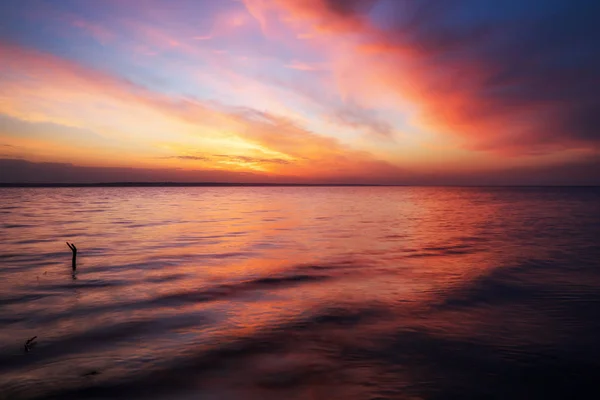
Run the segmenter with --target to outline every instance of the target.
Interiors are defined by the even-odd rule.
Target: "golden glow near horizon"
[[[0,37],[0,158],[45,162],[69,163],[84,167],[124,167],[172,170],[171,179],[196,180],[209,175],[178,175],[177,171],[216,171],[252,174],[250,180],[273,178],[283,181],[402,183],[456,176],[485,178],[487,172],[516,170],[534,171],[598,160],[598,146],[586,132],[567,132],[558,119],[558,113],[577,113],[580,109],[560,109],[560,101],[529,101],[531,83],[519,76],[505,88],[491,85],[496,73],[490,69],[490,61],[475,50],[461,57],[451,54],[444,44],[431,43],[408,28],[389,31],[384,1],[370,9],[335,7],[333,0],[256,0],[212,2],[173,1],[82,3],[79,10],[70,9],[68,3],[60,1],[34,6],[34,0],[11,4],[7,17],[26,26],[26,34]],[[521,98],[508,92],[518,83],[524,94]],[[467,37],[453,46],[467,46],[471,39]]]

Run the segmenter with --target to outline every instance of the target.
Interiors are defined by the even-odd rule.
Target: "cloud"
[[[21,158],[21,157],[18,153],[18,148],[15,146],[10,144],[6,144],[0,143],[0,158]]]
[[[204,161],[214,163],[221,163],[228,164],[232,163],[239,164],[251,164],[249,165],[258,164],[278,164],[282,165],[291,164],[290,160],[279,158],[264,158],[241,155],[211,154],[205,154],[201,155],[183,155],[169,156],[164,158],[192,161]]]
[[[260,158],[248,156],[238,155],[226,155],[220,154],[222,155],[215,155],[215,157],[222,159],[226,161],[239,163],[260,164],[275,164],[286,165],[291,163],[291,161],[286,159],[278,158]]]
[[[10,94],[0,104],[0,112],[15,118],[100,132],[116,141],[125,134],[129,141],[145,145],[163,140],[167,131],[170,141],[166,146],[186,150],[178,152],[179,160],[202,161],[194,150],[211,145],[212,153],[220,155],[209,160],[212,167],[223,169],[226,165],[237,170],[258,170],[290,177],[309,177],[316,180],[356,179],[386,181],[405,173],[395,165],[378,159],[368,152],[351,148],[334,138],[317,134],[305,128],[297,120],[272,113],[245,107],[232,107],[213,101],[203,101],[189,97],[169,96],[146,89],[132,83],[51,55],[3,43],[0,47],[0,56],[7,60],[6,71],[25,74],[27,79],[0,80],[0,87]],[[131,147],[132,165],[139,157],[139,149]],[[96,151],[101,152],[103,147],[98,146]]]
[[[0,113],[0,135],[7,139],[13,140],[39,139],[49,141],[56,140],[71,144],[98,146],[110,146],[115,142],[94,132],[89,130],[46,122],[32,122],[8,116]],[[14,145],[8,144],[3,145],[6,146],[15,147]]]
[[[100,43],[104,45],[108,44],[116,39],[115,33],[107,29],[102,26],[80,17],[71,16],[65,15],[68,23],[77,28],[81,30],[95,39]]]
[[[307,26],[312,27],[314,34],[336,35],[339,51],[333,48],[334,68],[342,96],[364,103],[381,101],[382,92],[397,96],[398,101],[410,101],[418,107],[418,123],[428,129],[453,135],[466,148],[507,153],[550,152],[576,148],[590,148],[598,150],[600,141],[600,92],[597,72],[600,68],[600,55],[596,38],[600,36],[600,26],[595,21],[600,5],[586,1],[525,2],[513,0],[498,2],[474,0],[422,1],[379,1],[366,7],[360,2],[335,0],[285,1],[274,0],[264,7],[279,9],[278,17],[293,29],[306,33]],[[254,0],[245,0],[254,7],[258,7]]]
[[[182,160],[201,161],[207,161],[211,159],[205,156],[182,155],[177,155],[179,156],[173,156],[165,157],[163,158],[176,159]]]
[[[13,157],[4,159],[0,158],[0,183],[90,183],[113,182],[213,182],[266,183],[368,183],[414,185],[502,185],[600,185],[600,176],[596,173],[600,168],[600,158],[592,157],[573,162],[566,162],[559,165],[506,168],[465,172],[444,171],[436,173],[397,173],[392,176],[368,176],[357,174],[323,177],[291,176],[268,173],[240,171],[232,171],[204,168],[191,169],[173,168],[150,168],[96,167],[82,166],[66,163],[39,163]]]
[[[90,183],[113,182],[204,182],[279,183],[380,183],[391,182],[389,175],[385,178],[360,174],[336,174],[320,176],[292,176],[284,174],[225,170],[210,168],[187,169],[179,168],[142,168],[91,166],[83,166],[67,163],[45,162],[32,162],[27,160],[11,158],[12,159],[0,159],[0,183]]]
[[[363,129],[370,133],[374,134],[380,137],[388,139],[392,137],[394,130],[391,124],[377,117],[374,111],[352,105],[347,105],[347,106],[336,111],[331,117],[331,118],[335,123],[359,129]]]
[[[173,168],[135,168],[113,167],[92,167],[80,166],[67,163],[36,163],[25,160],[9,159],[0,159],[0,183],[92,183],[115,182],[237,182],[245,183],[254,182],[271,182],[277,178],[272,175],[245,172],[204,169],[192,170],[184,170]]]
[[[265,32],[269,31],[268,27],[276,24],[270,19],[278,18],[294,25],[310,22],[310,27],[319,34],[337,33],[341,32],[348,33],[360,31],[364,23],[362,13],[368,11],[376,1],[370,0],[244,0],[246,6],[253,16],[259,20]],[[306,38],[311,36],[305,32],[301,32]],[[282,16],[281,10],[288,12]]]
[[[287,69],[288,68],[303,71],[316,71],[323,70],[324,66],[317,64],[311,63],[307,63],[296,60],[295,60],[290,63],[285,65]]]
[[[3,74],[0,78],[0,112],[46,133],[42,144],[21,127],[0,142],[23,146],[18,155],[34,161],[49,160],[102,165],[123,165],[252,171],[298,179],[373,179],[379,182],[406,181],[430,171],[446,169],[488,171],[494,165],[565,165],[584,154],[599,153],[598,53],[594,39],[599,33],[592,17],[599,6],[581,1],[553,0],[542,2],[458,0],[438,1],[378,0],[244,0],[252,17],[240,2],[183,2],[175,7],[155,0],[129,3],[111,2],[109,7],[92,4],[74,8],[65,3],[45,3],[34,23],[27,19],[28,36],[14,22],[32,10],[25,5],[8,15],[8,37],[22,44],[0,43]],[[29,48],[24,45],[49,49],[70,59]],[[156,54],[151,64],[140,58],[140,54]],[[56,14],[48,15],[45,9],[58,9]],[[64,15],[64,31],[57,28]],[[122,151],[113,153],[113,143]]]

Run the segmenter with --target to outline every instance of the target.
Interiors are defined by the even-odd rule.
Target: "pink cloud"
[[[212,34],[207,34],[209,35],[198,35],[193,37],[194,40],[209,40],[213,38]]]
[[[70,17],[70,23],[74,26],[82,30],[94,38],[100,43],[105,45],[114,41],[116,37],[115,33],[112,32],[108,29],[98,24],[93,23],[80,17]]]
[[[296,60],[295,60],[290,63],[285,65],[288,68],[303,71],[317,71],[325,69],[325,68],[322,64],[308,63],[303,62]]]
[[[383,30],[369,22],[366,12],[374,2],[355,0],[245,0],[246,5],[258,16],[276,18],[299,36],[317,38],[310,41],[316,49],[326,45],[339,94],[342,98],[372,107],[384,105],[390,107],[400,104],[398,111],[402,113],[407,105],[416,110],[414,122],[427,130],[443,133],[467,149],[493,151],[510,154],[561,151],[568,148],[583,148],[598,147],[589,128],[594,123],[593,111],[595,102],[589,94],[582,95],[580,106],[562,102],[558,91],[549,89],[548,85],[564,86],[563,94],[572,88],[585,93],[576,74],[569,74],[557,68],[555,74],[547,73],[542,77],[532,68],[538,62],[530,57],[522,63],[522,70],[511,83],[504,86],[493,83],[509,60],[497,60],[484,51],[491,31],[487,28],[475,29],[465,33],[458,31],[445,31],[434,24],[439,15],[434,13],[441,5],[434,6],[431,16],[425,10],[417,15],[412,23],[395,30]],[[519,89],[529,91],[524,96],[495,94],[493,90],[510,92]],[[567,134],[572,124],[580,126],[581,134]],[[508,58],[513,50],[509,47],[505,52]],[[582,75],[590,75],[582,65]],[[589,123],[580,122],[570,113]],[[541,93],[548,93],[544,99]],[[512,72],[507,68],[506,75]]]

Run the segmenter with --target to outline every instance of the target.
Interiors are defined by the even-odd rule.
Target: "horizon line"
[[[471,185],[463,184],[449,184],[445,185],[441,184],[434,185],[428,184],[387,184],[365,183],[271,183],[261,182],[253,183],[231,182],[136,182],[122,181],[124,182],[100,182],[86,183],[82,182],[72,183],[66,183],[54,182],[50,183],[28,182],[0,182],[0,188],[55,188],[98,187],[600,187],[600,185],[556,185],[530,184],[526,185],[522,184],[503,185],[485,184],[475,184]]]

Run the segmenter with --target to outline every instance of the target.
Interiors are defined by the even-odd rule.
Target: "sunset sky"
[[[0,182],[195,181],[434,184],[599,184],[600,178],[600,2],[579,0],[203,0],[2,0],[0,8]]]

